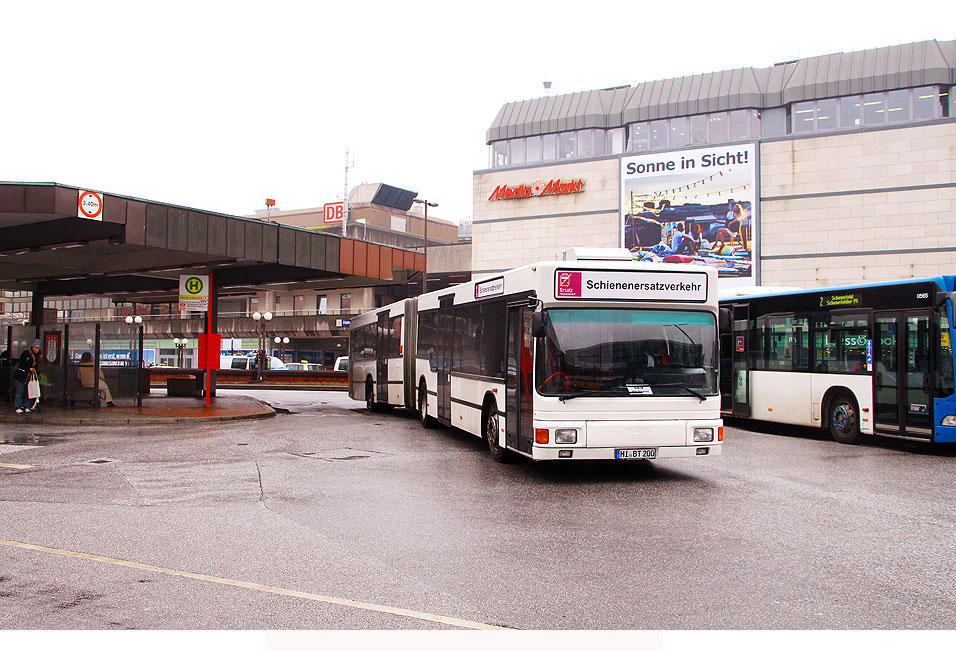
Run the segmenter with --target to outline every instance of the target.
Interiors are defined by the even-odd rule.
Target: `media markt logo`
[[[582,277],[581,272],[565,271],[558,271],[556,278],[556,298],[572,298],[581,297],[582,287]]]
[[[583,179],[564,181],[560,179],[552,179],[546,183],[542,181],[536,181],[530,184],[522,184],[516,187],[510,187],[506,185],[497,185],[488,200],[520,199],[532,197],[578,193],[583,192]]]
[[[192,295],[198,295],[203,291],[204,285],[201,279],[197,277],[191,277],[186,280],[184,287],[187,292]]]

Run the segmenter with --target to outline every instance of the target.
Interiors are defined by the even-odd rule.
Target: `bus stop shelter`
[[[323,281],[370,282],[397,281],[425,270],[425,259],[422,253],[341,237],[334,234],[51,183],[0,183],[0,289],[33,292],[29,324],[37,338],[56,324],[44,323],[43,300],[54,297],[105,295],[117,302],[149,303],[178,301],[180,274],[210,275],[207,333],[216,334],[218,298],[232,294],[247,293],[265,285]],[[215,369],[211,374],[210,395],[215,395]],[[13,355],[15,342],[7,340],[6,347]]]

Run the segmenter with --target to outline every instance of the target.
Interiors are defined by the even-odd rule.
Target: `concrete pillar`
[[[43,325],[43,312],[44,296],[35,290],[32,294],[32,301],[30,321],[30,325],[38,326]]]

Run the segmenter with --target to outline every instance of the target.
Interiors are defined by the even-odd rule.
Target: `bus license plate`
[[[657,452],[657,448],[639,448],[637,449],[617,449],[615,457],[617,459],[656,459]]]

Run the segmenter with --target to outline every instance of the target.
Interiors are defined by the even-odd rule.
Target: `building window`
[[[689,122],[687,117],[679,117],[669,119],[669,147],[683,147],[689,144]]]
[[[499,167],[509,165],[508,146],[508,141],[499,141],[492,144],[492,167]]]
[[[714,113],[709,115],[709,141],[712,143],[718,143],[727,142],[729,138],[729,121],[728,114],[724,112]]]
[[[649,149],[649,127],[647,123],[635,123],[630,125],[630,136],[628,140],[628,152],[634,152],[645,151]]]
[[[886,113],[885,108],[884,93],[863,94],[863,123],[866,127],[885,123],[885,117]]]
[[[342,313],[351,312],[351,293],[344,293],[340,295],[340,310]]]
[[[689,119],[689,144],[707,144],[708,140],[707,132],[708,122],[708,116],[705,114],[691,116]]]
[[[757,111],[750,109],[730,111],[730,141],[737,141],[746,140],[759,133],[759,122],[757,116]],[[756,124],[757,129],[752,128]]]
[[[608,153],[614,155],[624,153],[624,140],[625,132],[624,128],[615,128],[607,131],[608,147]]]
[[[327,295],[316,295],[316,309],[319,314],[327,314]]]
[[[649,123],[650,147],[652,150],[665,149],[668,147],[668,127],[667,120],[657,120]]]
[[[555,160],[557,153],[557,142],[558,138],[557,134],[544,134],[542,142],[542,160],[544,161]]]
[[[887,122],[892,123],[906,122],[911,120],[910,115],[910,90],[898,90],[896,91],[891,91],[887,93]]]
[[[524,139],[514,139],[510,141],[510,157],[512,165],[523,164],[526,160],[525,154],[526,148]]]
[[[941,114],[942,104],[939,91],[936,87],[923,87],[912,90],[914,94],[913,101],[913,118],[916,120],[922,120],[938,118]]]
[[[839,99],[839,125],[844,128],[862,126],[862,102],[860,96],[852,96],[850,97],[843,97]]]
[[[559,134],[559,142],[558,159],[564,159],[575,158],[577,155],[577,138],[575,132],[562,132]]]
[[[526,158],[527,162],[538,162],[542,160],[542,136],[533,136],[528,138],[527,139],[527,147]]]

